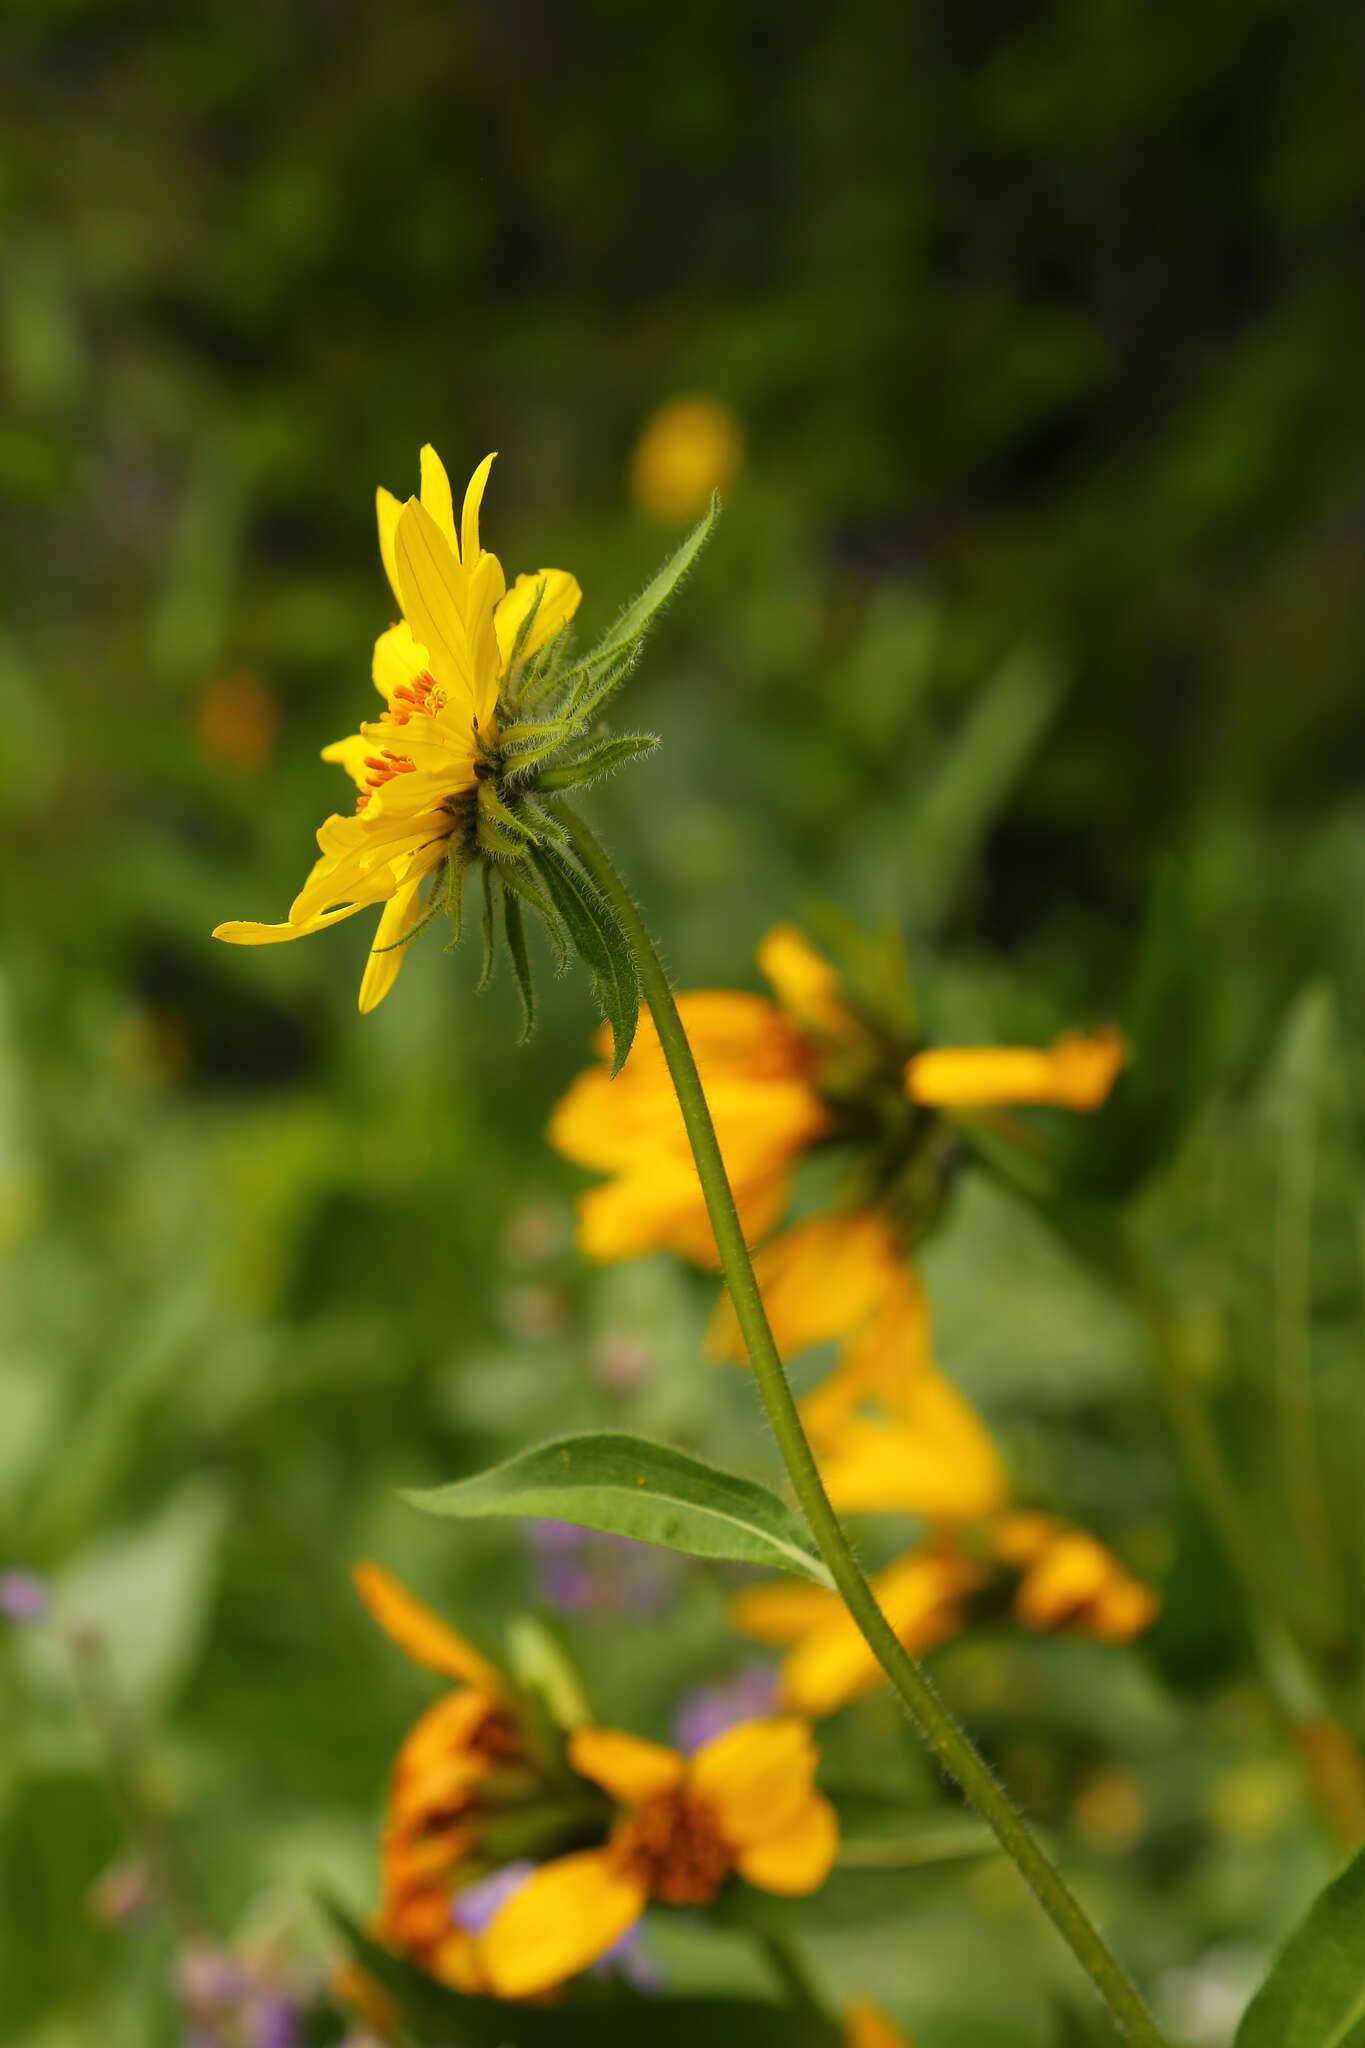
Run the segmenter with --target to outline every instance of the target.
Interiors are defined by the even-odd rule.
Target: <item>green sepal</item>
[[[538,778],[538,787],[547,791],[560,791],[592,782],[615,771],[629,761],[652,751],[659,743],[656,735],[628,734],[606,738],[575,759],[548,770]]]
[[[614,1052],[611,1074],[618,1074],[626,1059],[634,1038],[640,1003],[640,989],[632,949],[613,909],[582,870],[553,845],[541,841],[532,856],[572,944],[588,969],[595,997],[612,1032]]]
[[[567,970],[569,955],[563,925],[550,899],[528,876],[525,864],[499,863],[498,871],[505,892],[513,892],[533,910],[541,921],[555,956],[555,973],[560,976]]]
[[[533,1035],[537,1012],[535,991],[520,902],[507,886],[504,879],[501,895],[505,942],[522,1009],[522,1027],[518,1040],[519,1045],[526,1045]]]
[[[482,961],[479,978],[476,984],[476,994],[483,994],[492,981],[496,958],[496,937],[494,883],[490,863],[483,863],[481,869],[482,896],[481,915]]]
[[[502,801],[491,779],[485,779],[478,785],[478,808],[481,826],[488,824],[526,843],[534,842],[536,835],[531,827]]]
[[[460,945],[463,935],[464,884],[470,863],[468,858],[457,858],[452,855],[448,863],[449,876],[444,904],[450,918],[451,934],[446,951],[452,951]]]

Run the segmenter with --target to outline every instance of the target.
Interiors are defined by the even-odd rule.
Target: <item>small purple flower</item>
[[[650,1616],[658,1611],[671,1595],[678,1571],[673,1561],[650,1547],[622,1537],[597,1533],[561,1521],[545,1520],[528,1523],[526,1537],[536,1568],[537,1591],[543,1600],[558,1611],[569,1614],[610,1613]]]
[[[689,1690],[679,1703],[674,1722],[675,1739],[679,1748],[689,1754],[737,1724],[774,1713],[779,1705],[775,1673],[764,1665],[748,1664],[728,1679]]]
[[[45,1619],[49,1606],[49,1594],[45,1582],[34,1573],[21,1569],[11,1569],[0,1573],[0,1615],[17,1625],[31,1625]]]
[[[519,1891],[533,1873],[537,1865],[529,1860],[522,1859],[509,1863],[487,1877],[464,1888],[455,1896],[451,1908],[451,1917],[456,1926],[471,1934],[483,1934],[500,1908]]]
[[[663,1973],[656,1962],[648,1953],[641,1924],[637,1924],[625,1932],[592,1967],[590,1975],[621,1978],[637,1991],[646,1995],[660,1993],[664,1987]]]

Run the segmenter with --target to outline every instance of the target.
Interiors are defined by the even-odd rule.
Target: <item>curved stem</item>
[[[1146,2048],[1165,2048],[1164,2040],[1132,1982],[1008,1796],[886,1620],[826,1492],[771,1332],[693,1053],[687,1038],[668,979],[642,916],[610,859],[586,825],[569,806],[557,800],[552,809],[569,834],[579,862],[615,908],[632,946],[643,993],[653,1018],[686,1127],[729,1293],[769,1421],[798,1501],[846,1606],[930,1749],[995,1833],[1129,2040]]]

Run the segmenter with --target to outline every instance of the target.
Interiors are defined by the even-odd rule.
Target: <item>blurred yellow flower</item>
[[[682,524],[702,514],[714,491],[723,491],[738,473],[742,458],[742,437],[734,414],[712,398],[680,397],[661,406],[644,426],[630,458],[629,481],[632,498],[647,515],[665,524]]]
[[[274,692],[263,678],[246,671],[237,671],[213,679],[203,689],[196,711],[196,732],[201,749],[211,760],[237,770],[253,772],[264,768],[272,752],[279,725],[279,707]]]
[[[817,1586],[783,1582],[749,1589],[733,1597],[729,1610],[735,1627],[757,1641],[790,1647],[779,1673],[783,1705],[812,1718],[822,1718],[884,1682],[885,1673],[838,1594]],[[916,1655],[960,1631],[964,1624],[962,1600],[987,1581],[989,1571],[950,1545],[931,1544],[904,1556],[874,1576],[871,1582],[885,1617],[905,1647]]]
[[[1124,1642],[1143,1632],[1157,1616],[1157,1600],[1150,1590],[1132,1577],[1111,1553],[1091,1535],[1049,1515],[1019,1511],[999,1518],[990,1535],[995,1556],[1022,1573],[1015,1597],[1015,1614],[1024,1627],[1042,1630],[1067,1630],[1110,1642]]]
[[[403,942],[421,919],[420,885],[446,861],[453,836],[469,830],[468,796],[476,789],[482,760],[496,741],[499,689],[513,656],[530,657],[573,616],[581,596],[575,578],[557,569],[520,576],[508,591],[500,561],[480,546],[479,513],[493,455],[481,462],[466,490],[458,534],[448,476],[433,448],[421,453],[421,495],[402,504],[381,488],[377,495],[380,552],[403,619],[381,635],[374,649],[373,677],[385,707],[380,717],[323,750],[323,758],[342,767],[359,788],[354,815],[333,814],[317,833],[320,856],[282,924],[235,921],[217,926],[214,936],[235,944],[269,944],[313,934],[369,906],[384,906],[359,994],[362,1013],[373,1008],[393,986],[404,958]]]
[[[457,1689],[446,1694],[422,1715],[400,1747],[392,1774],[381,1858],[381,1902],[371,1928],[378,1940],[407,1956],[436,1978],[466,1992],[484,1988],[477,1939],[453,1922],[452,1903],[479,1835],[481,1785],[492,1773],[524,1757],[522,1736],[499,1674],[493,1667],[378,1565],[366,1562],[355,1567],[355,1583],[373,1618],[414,1661],[457,1682]]]
[[[580,1245],[588,1257],[609,1262],[667,1248],[703,1264],[716,1264],[715,1248],[684,1125],[652,1019],[642,1014],[633,1050],[621,1073],[612,1081],[610,1033],[600,1030],[594,1043],[601,1063],[578,1077],[552,1114],[548,1136],[557,1150],[578,1163],[614,1177],[579,1200]],[[715,991],[682,995],[678,1005],[700,1069],[746,1234],[760,1236],[774,1225],[786,1203],[795,1161],[828,1128],[829,1114],[814,1085],[813,1052],[778,1007],[758,996]]]
[[[675,1905],[709,1904],[733,1871],[758,1888],[789,1895],[810,1894],[825,1881],[837,1847],[837,1821],[832,1807],[813,1786],[817,1752],[803,1721],[783,1718],[746,1721],[713,1739],[688,1759],[661,1745],[610,1729],[580,1730],[569,1739],[573,1769],[609,1793],[622,1812],[607,1843],[544,1863],[497,1913],[482,1938],[482,1960],[491,1990],[504,1997],[526,1997],[559,1985],[607,1952],[639,1919],[651,1898]]]

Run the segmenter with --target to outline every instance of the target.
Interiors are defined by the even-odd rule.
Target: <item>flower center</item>
[[[415,713],[434,716],[444,708],[447,694],[438,687],[429,672],[423,672],[410,683],[400,685],[394,690],[391,711],[392,722],[400,726],[406,724]]]
[[[620,1867],[667,1905],[702,1905],[711,1902],[732,1870],[732,1857],[720,1835],[712,1809],[684,1792],[669,1792],[644,1802],[613,1838],[613,1857]]]

